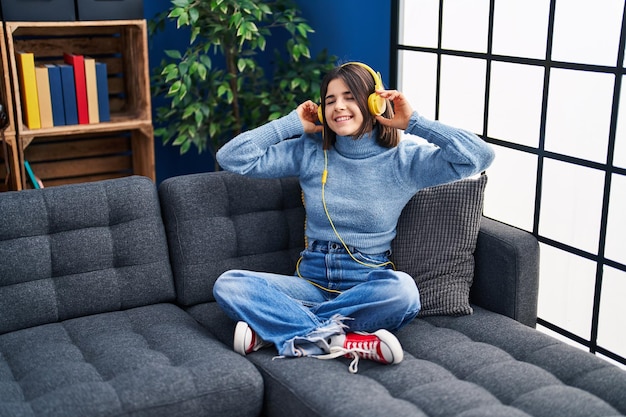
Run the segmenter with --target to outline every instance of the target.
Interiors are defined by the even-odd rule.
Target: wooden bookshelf
[[[0,191],[17,191],[22,189],[21,172],[17,148],[17,140],[15,134],[11,134],[5,133],[4,138],[6,142],[6,147],[0,142]]]
[[[154,151],[154,140],[152,122],[146,20],[110,20],[105,21],[47,22],[5,22],[7,55],[9,59],[15,116],[15,126],[22,187],[28,187],[29,182],[24,174],[23,160],[28,160],[37,176],[41,178],[45,186],[90,181],[127,175],[143,175],[155,180]],[[109,99],[111,118],[109,122],[60,126],[38,129],[30,129],[24,124],[15,51],[25,51],[34,53],[36,64],[54,64],[63,63],[63,53],[67,52],[92,57],[107,64]]]
[[[4,139],[6,148],[2,142],[2,136],[0,136],[0,190],[20,190],[22,186],[21,173],[19,166],[16,132],[14,117],[12,94],[11,93],[11,84],[7,51],[5,40],[5,32],[4,23],[0,21],[0,57],[1,61],[0,72],[0,103],[4,108],[8,121],[8,125],[4,131]]]

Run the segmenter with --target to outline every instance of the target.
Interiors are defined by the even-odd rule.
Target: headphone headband
[[[375,84],[375,90],[381,89],[385,89],[382,81],[382,77],[380,73],[373,70],[371,67],[366,64],[360,62],[352,61],[353,62],[348,62],[341,65],[341,67],[343,67],[347,65],[356,65],[361,67],[367,70],[372,76],[374,80]]]

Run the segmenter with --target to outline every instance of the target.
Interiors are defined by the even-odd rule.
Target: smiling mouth
[[[335,119],[335,122],[340,122],[347,121],[353,118],[351,117],[353,116],[340,116]]]

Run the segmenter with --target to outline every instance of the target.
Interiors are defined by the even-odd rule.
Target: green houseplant
[[[314,58],[310,54],[308,36],[313,30],[299,14],[299,10],[291,0],[254,1],[250,0],[172,0],[170,9],[156,16],[150,23],[151,34],[163,28],[166,22],[175,21],[178,29],[189,31],[189,44],[185,51],[171,50],[165,51],[167,57],[155,71],[152,79],[153,95],[165,96],[167,104],[156,109],[156,136],[162,138],[163,143],[179,146],[181,154],[187,152],[194,145],[200,153],[207,150],[215,154],[221,145],[245,129],[254,127],[285,114],[306,99],[319,100],[319,84],[324,73],[333,67],[336,58],[330,56],[324,51]],[[273,33],[285,40],[284,44],[270,52],[268,46]],[[273,61],[272,70],[267,72],[262,64],[263,59]]]

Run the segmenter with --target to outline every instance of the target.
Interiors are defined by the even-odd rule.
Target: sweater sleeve
[[[492,162],[495,156],[493,149],[489,144],[473,133],[446,125],[440,122],[429,120],[415,112],[412,115],[405,133],[421,137],[431,144],[420,144],[410,141],[401,141],[403,146],[400,153],[404,167],[402,177],[406,181],[419,189],[450,182],[474,175],[486,169]]]
[[[218,162],[223,169],[244,175],[266,178],[298,175],[300,158],[295,156],[302,154],[302,146],[304,130],[295,110],[285,116],[254,129],[242,133],[225,144],[217,153],[216,157]]]

